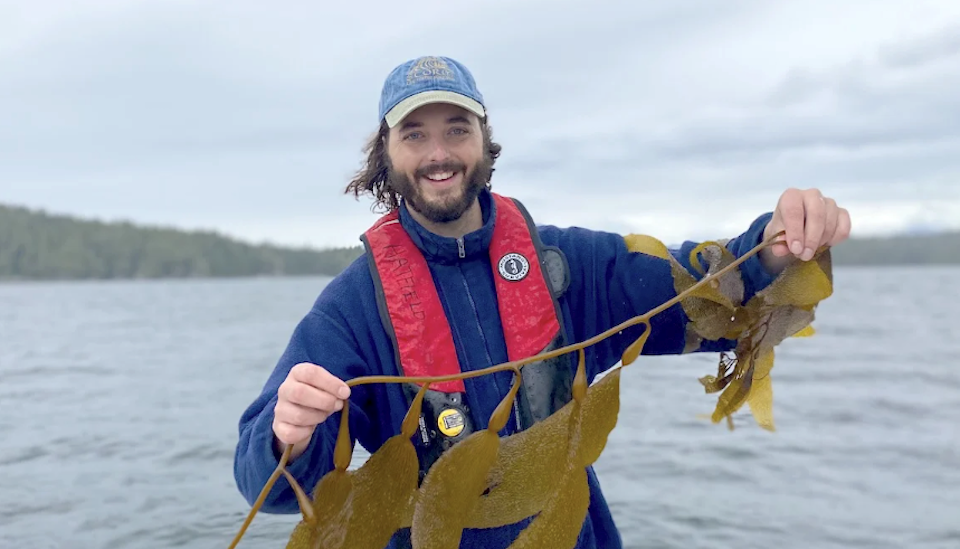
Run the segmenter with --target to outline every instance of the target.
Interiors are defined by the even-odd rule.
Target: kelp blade
[[[738,312],[744,295],[744,285],[739,271],[735,270],[722,275],[714,274],[733,262],[735,258],[726,248],[717,244],[702,249],[708,262],[707,271],[708,283],[700,286],[694,290],[681,301],[681,305],[690,320],[692,328],[699,338],[690,342],[694,345],[699,345],[700,339],[715,340],[723,338],[734,338],[746,327],[748,318]],[[675,292],[682,294],[699,282],[671,257],[671,268],[674,279]]]
[[[651,236],[642,234],[629,234],[624,237],[624,241],[628,251],[632,252],[641,253],[662,259],[668,259],[671,255],[667,246],[661,241]]]
[[[357,471],[344,472],[334,469],[317,484],[314,495],[314,508],[317,518],[317,525],[311,529],[309,525],[302,522],[295,529],[287,546],[290,549],[381,549],[386,546],[392,535],[408,521],[418,479],[418,462],[415,449],[408,438],[398,435],[385,442]]]
[[[571,416],[575,409],[573,400],[548,418],[523,431],[503,438],[498,458],[489,475],[489,492],[481,497],[477,507],[467,526],[474,528],[488,528],[515,523],[541,512],[555,496],[554,491],[563,484],[561,479],[570,444],[574,443],[579,446],[581,466],[586,467],[598,459],[616,423],[619,412],[619,385],[621,369],[615,368],[589,388],[580,410],[582,415],[582,427],[579,432],[580,441],[574,441],[570,432]]]
[[[814,318],[814,311],[819,302],[833,294],[830,251],[822,250],[812,261],[797,261],[790,265],[767,287],[758,293],[744,306],[737,310],[736,315],[746,322],[748,329],[738,334],[739,340],[736,352],[738,359],[734,377],[725,388],[719,398],[711,419],[716,423],[725,418],[730,422],[731,416],[747,402],[756,423],[764,429],[774,430],[773,411],[773,393],[771,373],[774,363],[774,347],[789,337],[801,337],[813,335],[810,325]],[[718,381],[709,375],[702,381],[709,391],[708,383]]]
[[[583,426],[580,432],[581,439],[580,446],[580,453],[581,465],[586,466],[590,465],[597,461],[606,445],[609,435],[617,424],[620,407],[620,382],[622,367],[617,367],[610,371],[590,388],[583,406]]]
[[[787,267],[781,275],[766,288],[758,293],[748,306],[755,301],[761,301],[768,306],[792,306],[807,309],[814,307],[821,301],[831,296],[833,291],[832,262],[830,251],[828,249],[819,253],[814,259],[804,262],[799,261]]]
[[[417,494],[411,524],[411,539],[414,547],[425,549],[455,549],[459,547],[464,528],[477,505],[480,496],[486,488],[489,471],[498,456],[500,441],[498,434],[510,419],[514,403],[521,384],[521,373],[518,367],[513,366],[514,379],[509,391],[490,415],[486,428],[470,435],[441,454],[427,473]]]
[[[587,482],[586,467],[598,457],[606,443],[608,435],[615,425],[619,406],[619,399],[608,400],[612,393],[618,393],[620,368],[617,368],[589,389],[582,401],[573,400],[570,417],[564,461],[559,466],[562,475],[553,487],[543,509],[521,533],[509,549],[531,549],[547,547],[561,549],[572,549],[576,544],[586,516],[590,501],[589,487]]]
[[[721,242],[704,242],[691,251],[690,262],[696,271],[709,279],[709,283],[697,287],[684,297],[680,303],[691,322],[690,336],[686,350],[695,350],[702,339],[714,340],[726,337],[731,337],[745,326],[744,320],[733,314],[743,299],[744,287],[739,271],[735,270],[719,276],[719,271],[734,261],[734,257]],[[668,261],[675,289],[678,295],[691,289],[698,281],[696,277],[686,270],[662,242],[648,235],[631,234],[624,237],[628,250],[654,256]],[[697,255],[703,255],[708,265],[703,265]]]
[[[774,352],[772,348],[764,348],[758,358],[754,367],[752,387],[747,399],[747,403],[757,424],[763,428],[771,431],[775,430],[772,407],[773,402],[772,385],[770,374],[774,360]]]
[[[501,439],[498,456],[487,477],[488,492],[481,496],[465,527],[473,528],[492,528],[518,522],[534,515],[543,509],[562,472],[560,468],[566,451],[566,440],[572,403],[568,404],[546,419],[525,430]]]
[[[572,456],[563,471],[556,493],[550,499],[542,511],[519,535],[508,549],[538,549],[542,548],[559,549],[574,549],[588,511],[590,499],[589,488],[585,468],[576,463]]]
[[[487,484],[487,475],[497,457],[500,442],[497,433],[485,429],[472,434],[449,449],[432,465],[423,482],[418,494],[411,527],[412,545],[418,549],[458,549],[462,533]]]
[[[736,353],[738,357],[728,378],[728,383],[718,398],[716,406],[711,418],[714,423],[718,423],[725,418],[729,418],[742,407],[749,397],[753,384],[754,361],[756,353],[751,340],[741,340],[736,349]]]
[[[324,475],[315,487],[313,507],[317,523],[310,523],[302,519],[294,529],[286,545],[287,549],[315,549],[323,547],[332,547],[343,546],[349,527],[349,519],[342,516],[342,512],[347,509],[347,504],[353,485],[350,473],[335,469]]]
[[[396,531],[409,523],[418,480],[419,463],[411,438],[415,432],[422,407],[422,402],[429,383],[422,386],[407,412],[401,428],[401,433],[390,438],[355,471],[347,472],[352,451],[346,409],[342,417],[334,454],[334,468],[317,483],[313,495],[314,524],[302,520],[292,534],[287,546],[291,549],[331,549],[338,548],[377,549],[384,547]]]
[[[698,284],[698,277],[686,270],[662,242],[648,235],[627,235],[625,241],[628,249],[663,259],[669,262],[675,290],[678,295],[687,292],[680,303],[689,320],[685,352],[697,350],[704,340],[732,339],[739,341],[737,351],[738,361],[734,372],[699,378],[708,392],[722,391],[711,419],[715,422],[728,418],[745,403],[749,403],[754,418],[762,428],[773,430],[772,404],[773,394],[770,370],[773,364],[772,348],[788,337],[805,337],[812,334],[813,311],[818,303],[832,294],[832,279],[830,249],[822,248],[811,262],[796,261],[786,269],[766,288],[744,305],[745,288],[740,272],[736,269],[720,275],[720,271],[737,260],[723,242],[704,242],[692,250],[689,259],[693,268],[707,283]],[[624,354],[624,366],[636,359],[635,348]]]

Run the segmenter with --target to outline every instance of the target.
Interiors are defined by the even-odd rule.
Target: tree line
[[[104,222],[50,214],[43,211],[0,204],[0,279],[110,279],[319,275],[336,276],[363,252],[361,246],[320,250],[249,244],[211,231],[187,231],[169,228],[140,226],[127,222]],[[852,238],[833,251],[834,265],[853,266],[960,264],[960,232],[876,238]]]
[[[128,222],[105,222],[80,219],[12,206],[0,205],[0,279],[110,279],[319,275],[336,275],[363,252],[360,247],[319,250],[248,244],[211,231],[185,231],[168,228],[139,226]]]

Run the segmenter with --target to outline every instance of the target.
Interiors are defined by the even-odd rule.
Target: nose
[[[437,163],[445,161],[451,157],[446,147],[446,143],[441,139],[431,139],[429,147],[428,161],[432,163]]]

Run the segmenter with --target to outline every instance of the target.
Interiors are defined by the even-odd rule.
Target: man
[[[479,369],[586,339],[654,307],[676,295],[668,261],[628,250],[620,235],[577,228],[535,227],[521,204],[490,192],[490,179],[501,147],[493,142],[484,102],[469,69],[447,57],[424,57],[401,64],[387,77],[380,101],[380,129],[368,145],[368,162],[346,189],[357,196],[369,192],[387,213],[362,236],[367,252],[328,285],[299,324],[261,394],[241,417],[234,473],[241,493],[252,503],[275,468],[285,443],[293,445],[289,470],[308,491],[331,467],[340,410],[348,404],[351,434],[371,453],[398,430],[417,387],[397,384],[361,385],[350,390],[343,380],[370,375],[436,375]],[[745,287],[744,302],[769,284],[789,262],[810,260],[818,247],[845,241],[850,231],[849,214],[816,190],[784,191],[774,211],[760,216],[742,234],[725,244],[737,258],[773,234],[786,230],[785,240],[740,265]],[[470,433],[482,428],[511,385],[511,374],[502,373],[439,386],[425,398],[422,426],[414,438],[421,464],[421,479],[440,454]],[[525,384],[503,436],[529,427],[567,402],[576,356],[524,368]],[[730,350],[735,341],[703,341],[689,348],[684,311],[678,306],[654,317],[644,354]],[[592,467],[588,472],[591,500],[579,547],[621,547],[620,538]],[[587,349],[588,380],[616,364],[625,348],[640,335],[639,326]],[[507,548],[527,521],[490,530],[464,530],[462,547]],[[297,512],[297,501],[282,477],[262,506],[265,512]],[[693,274],[687,255],[696,243],[687,243],[672,253]],[[403,547],[406,531],[396,535],[392,546]]]

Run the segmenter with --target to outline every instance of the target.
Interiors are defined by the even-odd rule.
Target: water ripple
[[[955,364],[960,331],[950,300],[925,296],[960,285],[960,270],[913,270],[836,270],[837,293],[817,310],[817,337],[783,342],[774,372],[776,433],[756,428],[747,409],[737,415],[735,432],[699,418],[713,409],[717,395],[704,395],[696,377],[716,370],[716,356],[645,357],[623,375],[620,418],[595,469],[627,547],[694,549],[794,547],[873,549],[955,549],[960,546],[957,512],[960,504],[960,370]],[[321,289],[326,279],[302,279],[1,285],[0,405],[0,547],[92,549],[122,547],[226,547],[250,510],[235,488],[232,467],[237,421],[262,386],[294,327]],[[242,543],[251,549],[282,546],[299,516],[258,514]],[[354,467],[365,457],[358,448]]]

